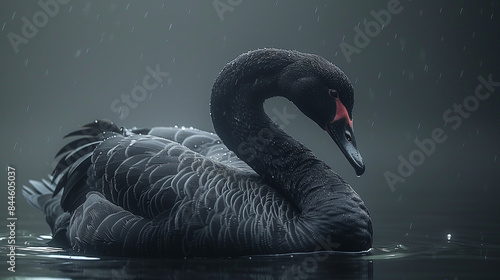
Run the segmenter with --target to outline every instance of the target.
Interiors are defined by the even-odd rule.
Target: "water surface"
[[[329,252],[211,259],[198,258],[190,259],[149,259],[141,258],[133,259],[89,256],[48,246],[50,234],[19,231],[16,236],[17,246],[16,273],[7,272],[5,265],[0,273],[6,279],[444,279],[498,279],[499,275],[497,268],[500,264],[500,246],[488,240],[498,240],[498,231],[487,232],[471,229],[442,235],[434,235],[409,229],[407,225],[393,225],[377,232],[374,247],[368,254],[349,255]],[[5,256],[7,252],[6,239],[2,237],[1,255]]]

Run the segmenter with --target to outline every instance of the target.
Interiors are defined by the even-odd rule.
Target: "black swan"
[[[259,49],[241,55],[225,66],[214,83],[211,99],[211,117],[217,135],[191,128],[177,127],[158,127],[150,129],[125,129],[107,121],[97,120],[66,136],[80,137],[62,148],[56,156],[63,156],[48,180],[32,181],[30,186],[25,186],[23,192],[29,203],[43,211],[53,232],[53,242],[66,245],[79,252],[102,255],[146,257],[194,257],[233,256],[318,251],[338,251],[357,252],[369,250],[372,244],[372,224],[367,208],[356,192],[343,179],[302,144],[288,135],[264,113],[263,102],[274,95],[287,98],[331,136],[360,176],[364,171],[364,165],[357,148],[352,128],[353,88],[347,77],[339,68],[320,56],[293,51],[274,49]]]

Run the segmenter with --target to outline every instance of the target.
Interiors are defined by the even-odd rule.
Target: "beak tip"
[[[365,165],[363,164],[360,166],[355,168],[356,174],[358,177],[362,175],[363,173],[364,175],[365,169]]]

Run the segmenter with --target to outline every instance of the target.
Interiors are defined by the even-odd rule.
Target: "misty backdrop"
[[[120,126],[143,127],[182,125],[213,131],[208,109],[212,83],[224,65],[243,52],[266,47],[292,49],[321,55],[343,69],[352,81],[355,90],[354,127],[357,141],[366,165],[366,173],[359,178],[329,136],[313,122],[301,115],[294,105],[283,99],[273,99],[266,103],[267,113],[289,133],[309,147],[352,185],[369,207],[374,223],[374,246],[383,240],[400,240],[412,237],[412,231],[426,232],[430,236],[445,236],[450,232],[457,235],[468,229],[492,239],[498,231],[500,160],[500,96],[500,4],[495,1],[321,1],[251,1],[247,0],[187,1],[94,1],[44,0],[38,1],[0,1],[0,67],[1,164],[16,167],[18,231],[49,232],[40,213],[29,206],[21,195],[21,185],[46,177],[55,165],[54,155],[67,141],[62,136],[97,118],[112,120]],[[4,186],[0,191],[2,221],[7,215],[7,190]],[[7,179],[5,170],[0,176],[2,185],[6,186]],[[396,229],[387,234],[386,228]]]

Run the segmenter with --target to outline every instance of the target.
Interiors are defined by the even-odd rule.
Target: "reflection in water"
[[[457,275],[485,278],[495,279],[500,257],[500,246],[479,241],[465,240],[453,237],[450,241],[447,236],[434,239],[427,237],[403,244],[394,243],[373,248],[369,254],[359,255],[319,252],[298,254],[208,259],[203,258],[181,259],[134,259],[85,256],[46,245],[50,237],[46,236],[21,235],[17,237],[17,246],[16,274],[0,271],[0,276],[9,276],[16,279],[36,278],[41,277],[45,279],[373,279],[375,274],[380,279],[393,278],[396,274],[398,279],[421,279],[425,274],[434,279],[462,279]],[[5,256],[7,249],[5,238],[0,237],[1,244],[0,254]]]
[[[17,269],[16,276],[33,277],[38,277],[42,276],[54,279],[66,278],[81,279],[222,279],[331,279],[331,276],[350,279],[373,279],[373,261],[366,258],[362,255],[351,255],[325,252],[233,258],[222,258],[210,259],[202,258],[180,259],[150,259],[104,258],[92,256],[82,256],[75,252],[68,252],[59,248],[46,246],[47,237],[19,236],[17,240],[21,240],[25,245],[17,247]],[[6,246],[1,246],[0,254],[6,254]]]

